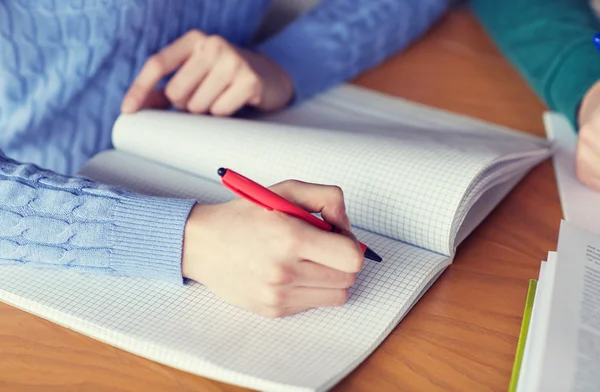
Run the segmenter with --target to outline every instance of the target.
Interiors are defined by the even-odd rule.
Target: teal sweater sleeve
[[[504,54],[514,65],[548,107],[565,115],[577,129],[577,114],[580,103],[587,90],[600,78],[600,55],[595,48],[592,41],[593,36],[600,31],[600,26],[589,5],[588,0],[504,0],[500,2],[489,0],[471,0],[472,7],[478,18]]]

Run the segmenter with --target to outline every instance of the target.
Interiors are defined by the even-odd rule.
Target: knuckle
[[[166,63],[164,57],[159,53],[150,57],[147,62],[146,66],[150,73],[154,74],[155,75],[163,74],[166,70]]]
[[[364,265],[364,255],[359,251],[356,252],[356,257],[352,262],[352,272],[357,273],[361,271]]]
[[[186,107],[187,111],[194,114],[200,114],[205,112],[207,110],[201,105],[193,102],[189,102]]]
[[[298,180],[290,179],[282,182],[278,185],[283,189],[288,190],[292,190],[298,188],[300,185],[301,187],[301,182]]]
[[[301,247],[304,241],[304,236],[298,225],[294,224],[288,219],[284,219],[287,221],[282,230],[282,236],[280,241],[281,249],[284,254],[288,256],[293,256],[298,254]],[[281,218],[287,218],[286,216]]]
[[[282,289],[278,287],[268,286],[262,295],[262,299],[261,303],[266,306],[275,308],[280,307],[285,303],[285,293]]]
[[[344,273],[343,284],[345,288],[348,288],[350,287],[356,282],[356,278],[357,274],[355,273],[346,273],[345,275]]]
[[[165,95],[171,102],[176,101],[182,98],[180,91],[177,87],[172,85],[173,84],[168,84],[165,89]]]
[[[335,306],[340,306],[344,305],[347,301],[349,296],[349,291],[348,289],[344,289],[342,290],[338,290],[334,296],[332,300],[332,305]]]
[[[237,71],[241,68],[242,64],[242,61],[236,53],[232,51],[231,51],[229,52],[228,52],[225,58],[228,67],[233,71]]]
[[[292,273],[290,268],[285,266],[280,265],[276,265],[276,266],[269,268],[266,277],[266,283],[270,285],[284,285],[290,283],[293,279]]]
[[[260,92],[261,88],[261,83],[259,78],[254,72],[250,72],[245,78],[245,83],[247,87],[248,92],[252,94],[255,94]]]
[[[347,237],[345,240],[345,245],[344,245],[347,249],[347,265],[348,267],[346,272],[355,273],[360,272],[363,267],[364,263],[364,255],[359,247],[355,241]]]
[[[218,35],[211,35],[207,37],[206,38],[206,43],[205,43],[208,48],[215,50],[219,50],[226,46],[227,46],[227,41],[220,36]]]
[[[195,39],[192,43],[192,48],[193,52],[200,53],[198,52],[203,52],[205,48],[205,39],[203,38],[201,39]],[[206,61],[206,59],[203,60]]]
[[[284,180],[286,181],[282,182],[288,186],[293,187],[298,186],[301,182],[298,180],[292,179],[288,179],[290,180]]]
[[[364,256],[360,250],[357,250],[351,258],[350,263],[350,268],[351,272],[356,273],[360,272],[362,270],[364,263]]]
[[[246,83],[248,87],[255,88],[259,86],[260,84],[260,80],[258,76],[252,69],[248,69],[244,77]]]
[[[329,194],[328,201],[328,207],[332,210],[339,212],[337,213],[342,213],[346,210],[345,206],[344,197],[344,193],[341,187],[333,185],[328,187]]]
[[[191,29],[187,34],[190,39],[195,43],[202,42],[204,41],[206,37],[204,33],[199,30],[195,29]]]
[[[339,202],[344,200],[344,193],[341,187],[337,186],[333,185],[335,186],[330,186],[332,197],[335,201]]]

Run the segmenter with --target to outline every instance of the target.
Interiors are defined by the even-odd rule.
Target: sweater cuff
[[[294,85],[294,96],[289,104],[294,105],[335,84],[335,81],[329,80],[328,76],[328,72],[324,70],[326,64],[319,64],[318,54],[321,52],[318,47],[319,43],[314,37],[319,35],[307,36],[301,28],[296,25],[292,25],[257,47],[257,51],[263,54],[273,61],[288,73]]]
[[[110,258],[110,267],[119,275],[161,279],[182,284],[183,280],[181,264],[184,230],[186,222],[192,208],[196,202],[192,200],[139,196],[130,196],[122,198],[115,207],[113,226],[111,233],[112,252]]]
[[[545,93],[549,107],[561,113],[567,117],[576,130],[578,128],[577,117],[581,101],[586,93],[600,78],[600,54],[594,46],[590,37],[587,37],[574,44],[570,50],[563,54],[561,63],[550,76]]]

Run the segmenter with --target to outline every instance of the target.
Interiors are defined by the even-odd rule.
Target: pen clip
[[[225,179],[222,179],[222,184],[231,191],[241,197],[269,211],[273,210],[271,207],[266,205],[255,199],[249,195],[243,192],[229,184],[227,182]]]

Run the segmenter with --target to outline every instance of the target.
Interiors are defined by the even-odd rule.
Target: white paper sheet
[[[556,150],[553,158],[564,217],[567,221],[592,232],[600,235],[600,193],[588,188],[578,180],[575,170],[575,157],[577,145],[577,134],[565,117],[556,113],[544,113],[544,121],[548,138],[556,143]]]
[[[547,330],[543,346],[545,351],[539,356],[543,359],[538,363],[541,371],[536,391],[542,392],[553,391],[588,391],[597,390],[600,383],[600,236],[581,229],[568,222],[562,221],[557,254],[556,271],[552,290],[550,315],[546,324]]]

